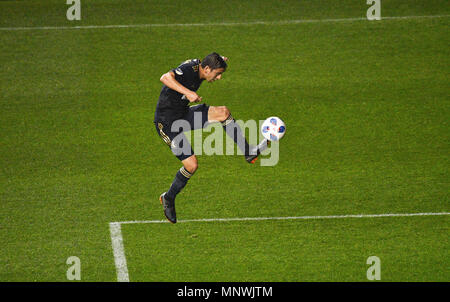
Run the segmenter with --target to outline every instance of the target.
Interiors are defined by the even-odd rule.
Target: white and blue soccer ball
[[[286,131],[286,127],[284,122],[278,117],[268,117],[263,123],[261,127],[261,131],[264,137],[265,138],[271,141],[279,141],[284,135]]]

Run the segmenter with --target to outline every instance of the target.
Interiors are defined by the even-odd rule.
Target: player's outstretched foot
[[[254,151],[250,153],[254,153],[256,154],[250,155],[245,155],[245,158],[248,163],[253,164],[255,163],[258,158],[258,157],[262,151],[263,151],[268,147],[270,146],[270,140],[264,139],[260,144],[255,147],[256,149],[256,153]]]
[[[161,204],[162,204],[164,209],[164,213],[167,219],[172,223],[176,223],[177,222],[176,215],[175,206],[175,202],[174,200],[170,201],[169,199],[165,197],[165,194],[168,192],[165,192],[161,194],[159,199]]]

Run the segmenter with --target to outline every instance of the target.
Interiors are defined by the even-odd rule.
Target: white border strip
[[[304,216],[282,217],[254,217],[232,218],[220,218],[202,219],[180,220],[177,223],[200,222],[221,222],[244,221],[282,220],[306,220],[329,219],[360,218],[398,217],[427,216],[433,216],[450,215],[450,212],[440,212],[436,213],[415,213],[381,214],[369,214],[347,215],[315,216]],[[158,224],[165,223],[170,223],[166,220],[149,220],[147,221],[134,221],[112,222],[109,224],[110,228],[111,238],[118,282],[129,282],[129,278],[125,253],[124,250],[123,239],[121,231],[121,224],[149,224],[154,223]]]
[[[73,26],[55,26],[21,27],[0,27],[0,30],[7,31],[34,30],[55,30],[78,29],[103,29],[126,28],[141,28],[164,27],[190,27],[221,26],[240,26],[263,25],[286,25],[291,24],[314,23],[344,22],[363,21],[368,21],[366,17],[359,17],[357,18],[348,18],[326,19],[309,19],[301,20],[267,21],[236,22],[206,23],[182,23],[156,24],[139,24],[117,25],[95,25]],[[381,17],[382,20],[393,20],[416,19],[445,18],[450,16],[450,15],[425,15],[423,16],[393,16]]]

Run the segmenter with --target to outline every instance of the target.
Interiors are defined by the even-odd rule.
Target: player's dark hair
[[[204,68],[207,66],[209,66],[211,70],[217,69],[220,68],[224,68],[226,71],[227,65],[227,64],[219,54],[215,52],[213,52],[205,57],[202,61],[201,64],[202,68]]]

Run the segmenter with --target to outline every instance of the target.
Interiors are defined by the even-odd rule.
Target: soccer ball
[[[286,129],[285,123],[279,118],[277,117],[268,117],[263,123],[261,127],[261,131],[264,137],[269,140],[272,141],[277,141],[279,140],[284,136]]]

